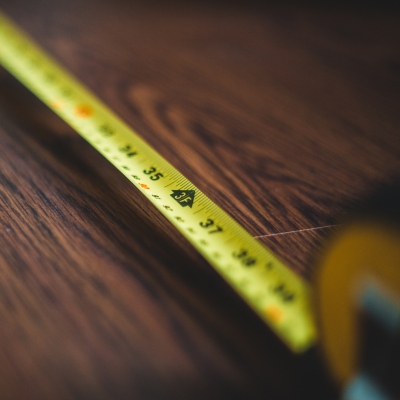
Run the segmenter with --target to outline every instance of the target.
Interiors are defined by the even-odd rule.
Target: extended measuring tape
[[[0,63],[13,75],[75,130],[132,182],[234,288],[245,300],[294,352],[303,352],[316,341],[316,330],[312,314],[308,285],[207,197],[142,139],[118,117],[73,77],[61,67],[0,11]]]
[[[310,298],[310,290],[307,284],[273,255],[156,152],[110,110],[45,53],[0,12],[0,63],[84,138],[132,182],[233,287],[293,351],[302,352],[315,343],[317,335]],[[369,210],[339,231],[320,259],[320,266],[314,278],[316,312],[321,333],[320,344],[333,377],[343,389],[343,400],[394,399],[400,397],[400,383],[397,376],[400,366],[400,188],[378,197]]]

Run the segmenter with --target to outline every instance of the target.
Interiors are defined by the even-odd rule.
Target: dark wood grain
[[[368,10],[280,5],[259,6],[168,2],[51,1],[0,0],[1,7],[196,185],[304,277],[312,277],[313,260],[348,203],[363,197],[375,184],[391,180],[400,168],[400,34],[398,13],[373,8]],[[0,69],[0,390],[2,399],[291,399],[333,396],[313,354],[301,357],[293,356],[196,252],[115,169],[8,74]]]

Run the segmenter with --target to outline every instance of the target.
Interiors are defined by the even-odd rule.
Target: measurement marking
[[[186,178],[182,176],[180,177],[179,178],[179,179],[175,182],[180,185],[182,182],[186,181]]]
[[[202,200],[200,196],[198,203],[197,201],[197,205],[199,206],[203,206],[204,204],[208,204],[207,203],[203,198]]]
[[[204,210],[206,207],[203,207],[203,208],[193,213],[193,215],[198,213]]]
[[[172,185],[173,184],[175,183],[173,182],[163,187],[165,188]]]
[[[257,236],[254,236],[254,238],[260,238],[276,236],[290,234],[294,233],[298,233],[307,231],[318,230],[333,227],[338,226],[340,225],[334,224],[332,225],[328,225],[319,227],[296,230],[286,232],[282,232],[269,234]]]
[[[283,310],[279,307],[273,304],[273,305],[268,306],[265,310],[265,313],[272,319],[276,322],[278,322],[283,318],[284,314]]]

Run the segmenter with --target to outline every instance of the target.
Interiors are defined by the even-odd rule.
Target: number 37
[[[209,234],[221,232],[223,231],[223,228],[217,225],[214,225],[214,220],[210,219],[206,219],[208,220],[204,222],[200,222],[200,226],[206,229],[213,227],[215,229],[212,229],[208,231]]]

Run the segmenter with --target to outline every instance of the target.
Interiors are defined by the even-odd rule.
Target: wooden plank
[[[397,14],[382,12],[361,14],[344,10],[300,9],[287,7],[251,8],[172,3],[154,5],[90,1],[51,2],[46,0],[31,3],[21,0],[11,3],[1,0],[0,7],[17,21],[185,175],[300,274],[312,276],[312,260],[347,202],[362,197],[375,183],[389,180],[399,169],[399,35]],[[1,200],[0,237],[0,388],[4,399],[215,398],[257,398],[294,399],[314,388],[311,371],[305,378],[302,370],[315,368],[314,360],[293,357],[209,266],[116,170],[6,73],[0,69],[0,196]]]

